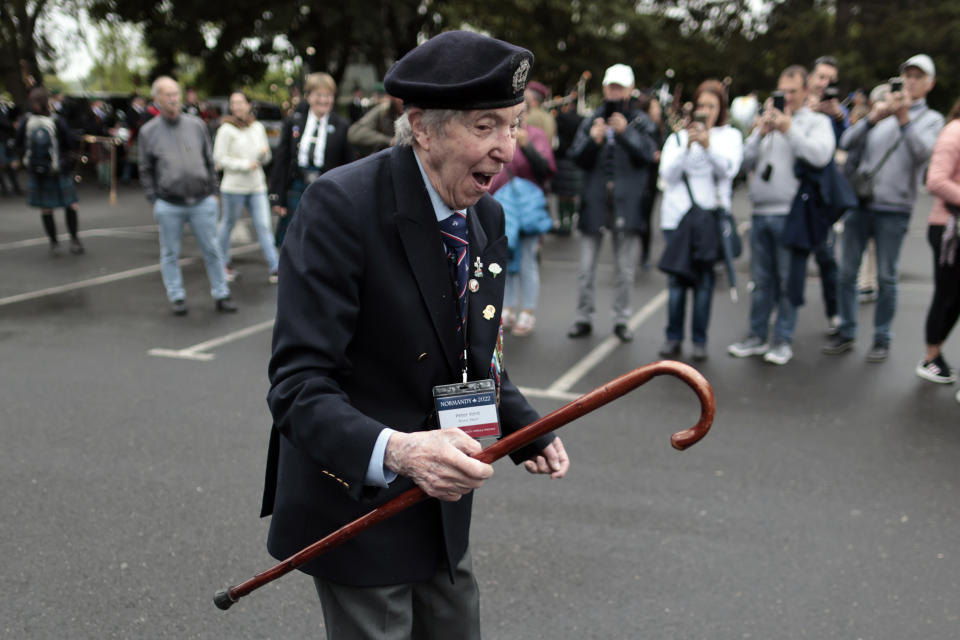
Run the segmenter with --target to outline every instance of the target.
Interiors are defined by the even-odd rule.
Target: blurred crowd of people
[[[750,300],[746,336],[726,350],[734,357],[759,356],[777,366],[790,362],[808,255],[818,264],[829,340],[821,351],[834,356],[853,350],[858,331],[857,306],[862,302],[877,303],[867,361],[885,361],[893,335],[900,252],[919,187],[924,181],[936,200],[929,224],[936,288],[925,330],[926,348],[916,374],[933,382],[949,383],[957,379],[940,348],[960,314],[960,290],[956,252],[960,188],[955,107],[946,119],[925,102],[937,74],[932,59],[921,53],[904,62],[895,75],[870,90],[839,91],[840,64],[830,56],[784,69],[775,87],[729,99],[730,79],[704,79],[684,103],[680,87],[658,86],[640,90],[630,66],[618,63],[605,70],[595,107],[587,107],[585,78],[566,95],[555,95],[542,82],[530,81],[514,158],[489,188],[505,209],[513,259],[508,267],[503,327],[519,337],[534,332],[539,294],[539,255],[545,233],[579,236],[580,262],[570,339],[592,335],[597,263],[605,236],[611,239],[615,269],[610,328],[619,341],[630,342],[635,274],[656,265],[667,274],[668,305],[662,357],[683,358],[688,296],[691,302],[689,355],[695,362],[709,357],[708,335],[716,273],[725,267],[732,295],[737,293],[733,263],[745,243],[750,248]],[[169,77],[153,86],[150,98],[72,100],[36,87],[25,109],[0,101],[0,195],[28,195],[28,204],[39,209],[52,254],[61,254],[53,211],[64,208],[72,254],[85,253],[78,232],[75,174],[78,160],[95,167],[100,182],[141,180],[160,226],[164,281],[174,314],[187,310],[177,263],[183,226],[188,221],[201,243],[217,310],[235,311],[228,285],[241,275],[230,259],[230,235],[243,210],[249,210],[272,284],[277,281],[278,252],[304,189],[326,171],[392,146],[396,141],[395,123],[405,107],[377,86],[369,96],[357,88],[338,110],[336,81],[327,73],[308,74],[284,115],[276,105],[251,100],[242,92],[204,100]],[[749,237],[741,240],[731,215],[734,182],[745,178],[751,204]],[[198,155],[194,173],[165,159],[188,129]],[[650,253],[655,217],[664,238],[665,253],[657,259]],[[28,182],[22,186],[17,170],[22,164]]]

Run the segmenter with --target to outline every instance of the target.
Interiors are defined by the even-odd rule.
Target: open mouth
[[[479,172],[476,172],[472,174],[475,181],[482,190],[488,188],[493,178],[496,174],[491,174]]]

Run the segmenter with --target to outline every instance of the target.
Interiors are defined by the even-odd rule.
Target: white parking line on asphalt
[[[161,348],[149,349],[148,354],[154,356],[199,361],[209,361],[215,359],[215,354],[207,353],[207,351],[273,327],[274,319],[256,324],[192,346],[177,350]]]
[[[146,274],[159,272],[161,268],[159,264],[136,268],[63,285],[56,286],[0,298],[0,306],[12,304],[104,284],[141,276]],[[260,248],[257,242],[249,245],[235,248],[230,251],[235,255],[249,252]],[[193,264],[199,261],[199,257],[181,258],[178,263],[181,267]],[[43,240],[44,245],[47,240]]]
[[[108,228],[101,228],[85,230],[80,233],[81,237],[95,236],[104,237],[131,237],[135,235],[139,237],[146,233],[156,233],[158,227],[155,225],[141,225],[139,226]],[[39,237],[24,240],[0,244],[0,251],[17,249],[21,248],[46,245],[50,241],[45,237]],[[58,239],[64,241],[68,241],[70,237],[68,233],[63,233],[58,235]]]
[[[550,394],[565,394],[591,370],[611,354],[622,342],[615,336],[611,335],[597,346],[559,378],[545,391]],[[631,317],[627,324],[631,331],[634,331],[655,313],[661,309],[667,301],[668,295],[667,291],[663,290],[646,303],[642,308]]]
[[[0,299],[0,306],[11,304],[58,294],[135,277],[160,271],[160,264],[141,267],[76,282],[33,291],[6,297]],[[179,261],[180,266],[184,266],[196,262],[199,258],[184,258]]]

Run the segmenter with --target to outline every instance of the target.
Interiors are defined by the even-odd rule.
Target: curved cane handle
[[[711,427],[715,413],[715,398],[710,384],[702,374],[690,365],[675,361],[657,361],[633,370],[595,389],[589,393],[494,443],[475,456],[479,460],[490,463],[532,442],[538,438],[620,397],[657,376],[671,375],[679,378],[692,388],[699,398],[701,406],[701,417],[695,426],[672,434],[671,445],[678,450],[687,449],[705,436]]]

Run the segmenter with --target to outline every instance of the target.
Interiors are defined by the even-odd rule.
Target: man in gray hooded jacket
[[[842,261],[839,276],[838,304],[841,321],[838,332],[822,349],[825,354],[836,355],[853,349],[857,331],[857,274],[867,240],[875,238],[879,293],[875,309],[873,343],[866,359],[871,362],[886,361],[892,336],[892,325],[896,308],[899,256],[917,194],[917,187],[944,122],[944,116],[928,107],[925,99],[935,82],[935,66],[929,55],[917,54],[901,65],[902,89],[894,86],[886,99],[874,104],[868,116],[849,128],[841,137],[840,148],[862,152],[857,172],[860,179],[870,187],[870,195],[861,194],[861,206],[847,213],[844,224]]]
[[[212,153],[212,145],[205,124],[198,118],[180,111],[181,94],[179,84],[170,77],[160,76],[152,84],[152,94],[160,113],[141,128],[138,138],[140,179],[148,200],[154,206],[154,217],[158,224],[161,249],[161,274],[173,314],[180,316],[187,314],[186,297],[179,261],[184,224],[189,223],[200,247],[210,284],[210,289],[217,312],[235,312],[238,307],[231,301],[225,273],[224,261],[216,238],[219,188]]]

